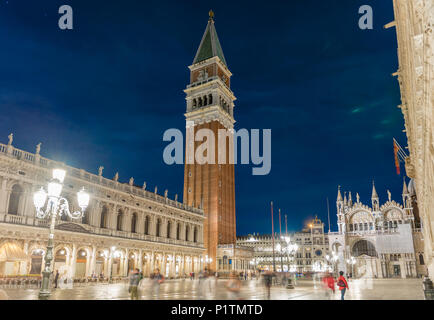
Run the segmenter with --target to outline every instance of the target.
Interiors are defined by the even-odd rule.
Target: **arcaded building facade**
[[[102,166],[96,175],[81,169],[74,168],[40,156],[40,143],[33,154],[13,147],[13,137],[11,133],[8,145],[0,144],[0,276],[9,275],[39,275],[43,268],[45,251],[48,241],[48,218],[41,220],[36,218],[33,202],[33,193],[42,187],[46,187],[53,168],[61,167],[67,171],[63,189],[62,196],[68,199],[71,209],[77,209],[76,192],[83,186],[90,195],[90,202],[83,218],[78,221],[63,217],[57,219],[55,229],[54,270],[66,270],[73,277],[80,278],[94,274],[106,276],[126,276],[131,268],[138,268],[147,275],[158,267],[165,276],[173,277],[182,276],[191,272],[200,270],[204,255],[203,234],[203,210],[169,199],[167,190],[163,196],[157,193],[157,188],[152,192],[134,184],[133,177],[126,183],[119,182],[117,173],[113,179],[104,178]]]
[[[278,272],[283,271],[287,271],[303,273],[304,272],[314,272],[327,269],[328,263],[326,258],[329,253],[329,247],[328,236],[324,231],[324,224],[320,219],[315,218],[302,230],[298,232],[285,233],[281,237],[289,236],[291,244],[296,244],[298,248],[295,252],[290,253],[286,251],[287,243],[284,239],[281,239],[280,234],[276,233],[274,239],[274,258],[275,270]],[[253,234],[237,237],[237,244],[244,247],[252,248],[253,252],[252,260],[257,269],[262,270],[273,270],[273,239],[272,234]]]

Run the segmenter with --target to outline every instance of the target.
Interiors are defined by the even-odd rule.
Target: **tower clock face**
[[[322,252],[323,251],[319,249],[315,251],[315,253],[317,256],[321,256]]]

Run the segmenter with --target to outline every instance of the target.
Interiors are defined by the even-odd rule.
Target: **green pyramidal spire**
[[[220,44],[215,27],[213,18],[214,14],[212,10],[209,13],[209,20],[205,31],[194,59],[193,64],[200,62],[213,57],[218,56],[224,64],[227,67],[226,61],[224,57],[223,51]]]

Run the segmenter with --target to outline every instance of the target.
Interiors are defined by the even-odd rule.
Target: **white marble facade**
[[[358,278],[387,278],[396,277],[400,278],[419,277],[426,274],[426,267],[423,255],[423,243],[421,230],[419,224],[418,217],[413,214],[413,206],[414,200],[404,180],[402,197],[404,206],[391,199],[391,195],[388,191],[389,200],[380,206],[380,200],[374,185],[372,189],[371,206],[366,205],[361,202],[357,193],[357,201],[353,203],[351,192],[343,197],[339,188],[336,202],[338,222],[338,232],[329,232],[328,236],[331,253],[338,257],[335,267],[336,271],[343,271],[347,274],[352,274]],[[353,256],[355,264],[350,264]]]

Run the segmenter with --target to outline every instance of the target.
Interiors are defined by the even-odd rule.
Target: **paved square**
[[[357,279],[348,281],[349,289],[346,295],[346,300],[420,300],[424,299],[421,279],[378,279],[365,281]],[[187,300],[210,299],[231,299],[225,287],[226,280],[213,281],[209,283],[205,282],[200,283],[199,280],[168,280],[160,286],[159,299],[170,300],[183,299]],[[72,289],[53,289],[51,299],[72,300],[129,300],[128,285],[119,283],[80,286]],[[293,290],[278,286],[271,287],[271,300],[322,300],[326,298],[320,282],[311,280],[299,280]],[[261,281],[255,280],[242,281],[240,297],[247,300],[259,300],[267,298],[265,289]],[[11,300],[25,300],[38,299],[38,289],[3,288]],[[143,285],[139,290],[140,299],[157,299],[157,294],[149,280],[145,280]],[[338,289],[332,299],[340,299],[340,294]]]

